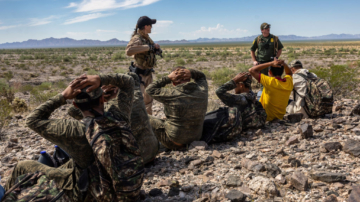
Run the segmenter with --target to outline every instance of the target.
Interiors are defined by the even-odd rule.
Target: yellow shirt
[[[282,119],[286,112],[286,107],[287,107],[290,95],[293,89],[293,80],[290,75],[286,75],[283,80],[261,74],[260,77],[260,82],[264,87],[260,100],[261,104],[262,104],[267,114],[267,121],[270,121],[276,118]]]

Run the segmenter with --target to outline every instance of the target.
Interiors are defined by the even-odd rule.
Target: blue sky
[[[129,40],[131,33],[135,27],[138,17],[145,15],[157,19],[158,23],[154,27],[151,36],[154,40],[169,40],[196,39],[200,37],[217,38],[231,38],[255,35],[260,33],[260,23],[265,22],[272,24],[271,33],[278,35],[287,35],[292,34],[302,36],[316,36],[330,34],[360,34],[360,27],[358,21],[360,4],[360,0],[305,0],[301,1],[285,0],[272,1],[264,0],[251,1],[245,0],[126,0],[0,0],[0,43],[22,41],[30,39],[42,39],[51,37],[60,38],[67,37],[77,39],[89,39],[108,40],[114,38],[121,40]]]

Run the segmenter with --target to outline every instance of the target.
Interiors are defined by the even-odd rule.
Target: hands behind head
[[[237,74],[233,79],[233,81],[236,83],[243,82],[251,75],[249,74],[251,73],[244,72]]]
[[[190,70],[186,69],[176,69],[175,71],[171,72],[168,76],[168,77],[171,81],[176,83],[180,82],[184,80],[190,80],[191,78],[191,74]]]
[[[87,86],[92,86],[87,89],[87,92],[91,92],[93,90],[99,87],[101,82],[100,77],[96,75],[88,75],[84,74],[82,75],[70,82],[69,86],[62,92],[62,94],[66,100],[69,99],[73,99],[82,91],[80,90],[84,88]]]
[[[105,85],[101,87],[104,93],[105,102],[107,102],[112,99],[116,97],[119,90],[119,88],[115,86],[111,85]]]
[[[277,68],[281,68],[283,66],[284,62],[284,60],[279,60],[275,58],[274,57],[274,61],[273,61],[271,66]]]
[[[96,89],[100,86],[101,82],[101,80],[99,76],[97,75],[89,75],[83,74],[70,83],[70,85],[73,89],[80,90],[88,86],[90,86],[87,90],[87,92],[90,92]]]

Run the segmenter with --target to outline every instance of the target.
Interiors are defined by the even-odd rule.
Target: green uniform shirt
[[[165,125],[165,130],[168,137],[174,142],[185,145],[198,140],[201,138],[204,120],[207,109],[208,99],[208,86],[206,77],[202,72],[195,70],[190,70],[194,82],[190,82],[178,85],[171,88],[164,88],[166,85],[171,83],[171,80],[166,76],[159,80],[150,84],[145,91],[156,100],[164,104],[164,112],[166,116]]]
[[[265,37],[262,35],[258,36],[260,37],[260,44],[258,44],[258,37],[255,38],[253,42],[253,44],[250,50],[255,52],[258,49],[256,60],[259,62],[269,62],[271,59],[271,57],[275,57],[276,56],[274,50],[275,40],[275,36],[271,34],[267,37]],[[280,50],[284,47],[283,46],[279,39],[278,40],[278,50]],[[270,47],[266,48],[267,45],[265,44],[269,44],[269,46]]]

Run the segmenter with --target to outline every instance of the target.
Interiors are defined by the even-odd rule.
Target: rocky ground
[[[290,117],[286,120],[267,124],[265,128],[255,131],[245,131],[233,141],[225,143],[207,145],[203,142],[195,142],[185,151],[169,151],[160,153],[153,164],[146,166],[146,173],[141,196],[143,201],[195,201],[199,202],[212,201],[317,201],[333,202],[338,201],[360,201],[360,116],[350,114],[351,110],[359,103],[355,100],[343,99],[334,105],[334,113],[321,119],[303,119],[298,123],[295,117]],[[6,135],[5,140],[0,142],[0,175],[3,177],[0,184],[4,185],[7,178],[16,163],[23,160],[37,159],[41,150],[53,151],[54,145],[24,126],[26,114],[14,116],[5,131]],[[52,118],[71,118],[66,114],[69,104],[60,108],[53,114]],[[162,106],[156,103],[153,108],[155,116],[163,117]]]

